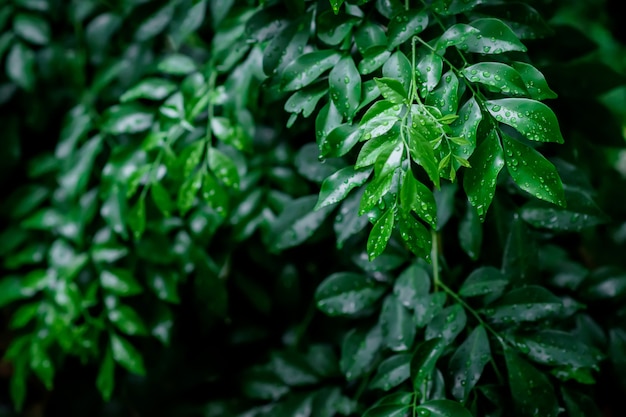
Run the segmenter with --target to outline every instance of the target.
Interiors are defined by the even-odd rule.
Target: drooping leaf
[[[359,105],[361,96],[361,78],[353,61],[350,56],[345,56],[338,61],[333,67],[329,75],[329,91],[330,97],[344,117],[349,121],[351,121]]]
[[[397,296],[390,294],[384,300],[380,316],[380,323],[382,331],[383,342],[385,346],[394,351],[406,351],[413,345],[416,332],[416,327],[413,321],[413,317],[409,310],[405,307]]]
[[[563,307],[562,301],[548,290],[543,287],[532,285],[527,286],[515,289],[505,294],[493,305],[488,308],[485,312],[492,322],[498,323],[511,324],[527,321],[535,321],[555,316],[559,313]]]
[[[318,198],[316,195],[310,195],[293,200],[286,205],[281,213],[275,220],[272,226],[272,232],[273,240],[271,244],[272,250],[279,251],[295,246],[303,242],[313,235],[332,210],[333,206],[326,206],[314,211],[313,209]]]
[[[317,210],[323,207],[335,204],[343,200],[353,188],[363,185],[367,180],[371,173],[372,169],[365,169],[355,170],[353,166],[348,166],[338,171],[323,181],[319,197],[314,209]]]
[[[335,273],[326,278],[318,287],[315,293],[315,298],[318,308],[326,314],[331,316],[340,315],[352,315],[370,307],[383,295],[385,288],[366,276],[358,274],[345,272],[347,273]]]
[[[466,205],[466,212],[459,225],[459,229],[458,233],[460,245],[469,257],[474,260],[478,259],[481,249],[483,236],[482,233],[482,226],[476,209],[468,202]]]
[[[302,55],[296,59],[285,68],[282,77],[282,87],[284,91],[293,91],[302,89],[313,82],[326,71],[334,67],[342,57],[338,52],[331,50],[321,50]]]
[[[382,335],[380,326],[376,325],[367,332],[361,331],[353,329],[345,334],[341,348],[340,368],[348,381],[353,381],[372,369],[375,363],[374,361],[382,347]]]
[[[521,77],[529,94],[531,99],[538,100],[553,99],[557,97],[557,94],[549,88],[544,76],[541,72],[532,65],[522,62],[516,61],[511,64]]]
[[[393,229],[395,216],[392,208],[389,208],[376,222],[370,232],[367,244],[367,251],[370,261],[374,259],[383,253],[391,236]]]
[[[400,232],[400,235],[410,251],[420,258],[430,261],[431,241],[431,235],[423,225],[409,213],[402,213],[398,220]]]
[[[410,364],[410,372],[414,390],[421,398],[425,398],[425,393],[427,382],[430,379],[438,360],[444,351],[445,345],[438,337],[421,342],[417,347]]]
[[[508,171],[515,182],[520,188],[537,198],[562,206],[566,205],[565,197],[562,183],[555,166],[534,149],[506,136],[503,136],[504,156]]]
[[[480,34],[472,33],[467,37],[465,42],[460,45],[461,49],[470,52],[485,54],[499,54],[505,52],[516,51],[525,52],[526,48],[519,40],[513,31],[503,22],[499,19],[493,18],[481,18],[470,22],[470,25],[479,30]]]
[[[507,366],[510,391],[516,408],[516,412],[522,417],[531,417],[539,415],[549,417],[556,417],[559,412],[558,402],[551,383],[544,373],[539,371],[527,362],[521,358],[511,349],[506,348],[504,352]]]
[[[484,221],[488,209],[495,194],[496,183],[498,175],[505,163],[504,158],[504,152],[501,146],[496,132],[492,130],[484,140],[478,147],[470,159],[472,166],[465,174],[464,181],[464,188],[470,202],[475,208],[481,221]]]
[[[142,355],[129,341],[111,332],[110,337],[110,346],[113,358],[117,363],[131,372],[140,375],[145,375],[145,369]]]
[[[328,135],[323,138],[320,147],[320,155],[326,158],[333,157],[337,158],[342,156],[349,152],[356,144],[359,140],[362,132],[356,124],[343,124],[333,129]]]
[[[424,30],[428,25],[428,13],[422,10],[413,9],[406,11],[402,11],[394,16],[389,23],[387,34],[388,38],[388,48],[390,51],[408,40],[413,36]]]
[[[480,325],[474,329],[463,343],[459,346],[450,359],[449,366],[449,372],[453,382],[452,393],[454,397],[463,402],[467,399],[470,393],[482,375],[484,367],[491,359],[491,352],[487,333],[482,325]]]
[[[435,48],[439,54],[443,54],[449,46],[464,45],[470,36],[475,36],[480,33],[479,29],[464,23],[457,23],[446,29],[444,33],[440,36],[435,44]]]
[[[481,84],[494,91],[511,96],[527,96],[528,94],[523,80],[519,73],[512,67],[503,63],[493,62],[481,62],[462,69],[462,73],[469,81]]]
[[[563,138],[561,134],[557,118],[552,110],[546,105],[538,101],[525,98],[504,98],[506,99],[490,100],[486,102],[487,109],[496,120],[512,127],[517,130],[528,139],[534,141],[563,143]]]

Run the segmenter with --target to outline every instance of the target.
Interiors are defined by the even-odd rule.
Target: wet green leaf
[[[331,99],[344,117],[350,121],[353,117],[360,102],[361,92],[361,78],[353,61],[350,56],[343,56],[333,67],[329,75],[329,93]]]
[[[428,13],[422,10],[413,9],[406,11],[402,11],[394,16],[391,20],[388,26],[387,37],[388,35],[388,49],[391,50],[402,44],[408,40],[413,36],[423,31],[428,25]]]
[[[114,135],[133,133],[137,133],[145,131],[151,127],[154,118],[154,114],[146,108],[140,105],[133,103],[127,103],[113,106],[106,110],[103,115],[100,127],[105,132]]]
[[[421,266],[417,264],[412,264],[400,274],[394,285],[393,292],[404,306],[411,309],[416,306],[420,299],[427,297],[430,289],[430,277],[427,271]]]
[[[151,185],[150,190],[152,199],[157,207],[162,213],[164,216],[169,217],[174,209],[175,207],[174,203],[169,193],[160,183],[156,182]]]
[[[362,231],[365,230],[369,222],[367,215],[358,215],[358,210],[364,189],[361,190],[351,193],[344,201],[341,206],[335,219],[333,227],[336,235],[337,246],[340,250],[343,246],[343,245],[349,238]]]
[[[560,206],[565,206],[566,202],[562,183],[555,166],[534,149],[506,136],[503,136],[504,156],[508,171],[515,182],[520,188],[537,198],[553,203]]]
[[[296,199],[288,203],[272,225],[272,231],[273,241],[271,245],[272,249],[276,251],[280,251],[302,243],[314,234],[332,210],[333,206],[326,206],[316,211],[312,210],[316,203],[318,197],[314,194]]]
[[[117,363],[131,372],[140,375],[145,375],[145,369],[142,355],[129,341],[111,332],[110,337],[110,346],[113,358]]]
[[[558,330],[546,329],[534,333],[517,335],[514,339],[520,350],[527,354],[529,358],[538,363],[551,366],[560,365],[566,365],[575,368],[582,368],[584,367],[593,368],[597,367],[600,356],[582,341],[576,335]]]
[[[429,189],[415,178],[410,170],[407,170],[403,178],[400,193],[401,209],[406,211],[413,210],[423,220],[429,224],[432,228],[436,228],[437,224],[437,208],[433,194]]]
[[[388,391],[410,378],[410,368],[411,354],[398,354],[389,357],[379,364],[376,374],[375,374],[370,383],[370,389],[381,389],[385,391]]]
[[[487,333],[481,324],[474,329],[463,343],[459,346],[450,359],[448,369],[453,382],[452,391],[453,396],[460,401],[465,402],[469,396],[472,390],[482,375],[484,367],[491,359],[491,352]]]
[[[363,75],[370,74],[377,70],[382,66],[383,66],[390,56],[391,52],[383,45],[377,45],[379,46],[374,46],[365,51],[363,55],[363,59],[359,62],[358,67],[358,72]]]
[[[371,370],[375,364],[374,361],[382,347],[382,335],[380,326],[376,325],[366,332],[354,329],[347,332],[343,339],[341,350],[340,368],[348,381],[353,381]]]
[[[431,243],[431,235],[427,229],[416,219],[409,213],[404,213],[399,216],[398,222],[401,236],[410,251],[420,258],[430,261]]]
[[[183,217],[193,207],[196,196],[202,185],[203,171],[199,170],[194,173],[185,179],[178,192],[177,201],[177,206],[180,212]]]
[[[491,294],[500,295],[509,282],[505,275],[499,270],[493,267],[487,266],[476,268],[463,283],[458,293],[464,297],[472,297]]]
[[[362,132],[361,131],[356,124],[344,124],[335,128],[326,136],[322,140],[320,148],[321,156],[325,158],[333,157],[337,158],[342,156],[349,152],[356,144],[359,140]]]
[[[479,30],[480,34],[471,33],[464,42],[460,44],[461,50],[484,54],[499,54],[505,52],[516,51],[525,52],[526,48],[519,40],[513,31],[503,22],[499,19],[493,18],[480,18],[471,22],[470,25]]]
[[[380,156],[386,153],[390,153],[390,151],[401,143],[400,132],[399,126],[395,122],[395,118],[389,123],[393,126],[385,133],[368,140],[363,146],[360,151],[355,166],[357,169],[369,166],[374,164]]]
[[[406,103],[408,99],[408,96],[401,82],[395,79],[384,77],[386,78],[374,78],[377,86],[384,98],[390,102],[396,104]]]
[[[504,158],[504,152],[501,146],[496,132],[493,129],[478,147],[470,159],[472,166],[465,174],[464,181],[464,188],[470,202],[475,208],[481,221],[484,221],[488,209],[495,194],[497,179],[498,175],[505,163]]]
[[[559,313],[563,307],[562,301],[545,288],[534,285],[527,286],[515,289],[505,294],[493,305],[484,311],[491,321],[495,323],[514,324],[526,321],[535,321],[555,316]]]
[[[377,221],[374,225],[369,235],[367,243],[367,251],[370,261],[382,254],[385,249],[393,231],[394,221],[395,216],[392,209],[388,209]]]
[[[410,372],[414,390],[421,398],[425,398],[425,390],[427,383],[435,369],[436,364],[443,352],[446,345],[438,338],[428,340],[424,341],[419,344],[413,355],[410,366]]]
[[[418,327],[423,327],[429,324],[436,315],[442,310],[446,300],[446,295],[442,292],[437,292],[424,297],[420,297],[417,303],[414,307],[414,312],[415,322]]]
[[[448,344],[452,342],[465,327],[467,320],[464,308],[458,303],[444,309],[435,316],[426,327],[425,334],[426,341],[435,338],[440,339],[443,343]]]
[[[364,20],[355,32],[355,42],[360,53],[364,55],[367,50],[374,46],[387,45],[387,38],[385,32],[381,26],[374,22]]]
[[[491,100],[487,101],[486,105],[491,115],[499,121],[512,127],[517,130],[528,139],[534,141],[563,143],[563,138],[561,134],[557,119],[553,111],[546,105],[538,101],[524,98],[504,98],[506,99]]]
[[[393,176],[393,174],[389,174],[381,178],[379,177],[375,178],[367,184],[360,202],[358,214],[360,216],[378,206],[382,200],[384,195],[388,193],[391,188]],[[389,228],[393,228],[393,215],[391,221],[392,225]],[[380,209],[384,211],[384,206]],[[379,234],[382,230],[378,230]]]
[[[553,99],[557,97],[557,94],[549,88],[544,76],[541,72],[532,65],[522,62],[516,61],[511,64],[521,77],[529,94],[531,99],[538,100]]]
[[[438,85],[426,98],[426,104],[437,107],[443,115],[455,115],[457,111],[459,103],[459,79],[451,70],[442,75]]]
[[[417,163],[422,166],[437,189],[439,187],[440,181],[438,163],[435,157],[432,145],[414,128],[409,128],[409,148],[412,159]]]
[[[237,189],[239,186],[240,178],[234,161],[225,153],[215,148],[210,148],[208,152],[208,163],[209,167],[217,178],[225,185]]]
[[[468,38],[477,36],[480,32],[479,29],[464,23],[458,23],[447,28],[443,34],[438,39],[435,45],[435,48],[439,54],[444,54],[447,47],[458,45],[463,49],[462,45],[465,45]]]
[[[538,416],[555,417],[559,414],[559,405],[551,383],[544,373],[539,371],[527,362],[519,357],[512,349],[504,349],[510,390],[517,412],[522,417]]]
[[[370,278],[359,274],[344,272],[346,273],[335,273],[326,278],[318,287],[315,294],[315,298],[318,308],[326,314],[331,316],[338,315],[352,315],[370,307],[381,297],[386,289]]]
[[[412,79],[412,70],[410,61],[402,51],[396,50],[387,60],[384,64],[382,69],[383,77],[393,79],[399,81],[402,85],[405,91],[409,92]]]
[[[328,90],[328,86],[325,82],[320,82],[296,91],[286,102],[284,107],[287,112],[295,113],[297,114],[302,113],[304,117],[309,117],[315,109],[317,104],[321,98],[325,96]]]
[[[466,212],[459,225],[459,243],[467,255],[473,260],[477,260],[479,256],[482,244],[483,235],[482,234],[482,226],[476,209],[469,202],[466,206]]]
[[[331,50],[322,50],[305,54],[298,57],[286,67],[283,73],[281,83],[284,91],[293,91],[302,89],[313,82],[325,72],[329,69],[333,68],[340,60],[341,56],[338,52]]]
[[[347,14],[328,11],[324,11],[317,16],[317,35],[320,40],[328,45],[334,46],[338,45],[345,40],[347,36],[351,34],[353,26],[358,23],[360,19],[354,16]]]
[[[353,166],[348,166],[338,171],[324,180],[322,184],[318,200],[314,208],[316,210],[326,206],[333,205],[343,200],[353,188],[363,185],[367,180],[371,174],[372,169],[365,169],[355,170]]]
[[[385,298],[380,315],[380,323],[382,331],[383,342],[385,346],[394,351],[405,351],[410,349],[414,342],[416,331],[416,327],[413,320],[413,316],[396,295],[390,294]]]
[[[470,81],[484,85],[492,91],[498,92],[510,96],[527,96],[528,94],[523,80],[519,73],[512,67],[503,63],[493,62],[482,62],[469,66],[462,70],[462,74]]]
[[[419,80],[421,83],[420,90],[421,94],[425,96],[435,88],[439,84],[442,75],[443,63],[442,57],[433,52],[422,57],[417,64],[416,72]]]
[[[432,400],[424,403],[417,407],[417,415],[421,416],[440,417],[470,417],[473,415],[462,405],[455,401],[444,399]]]

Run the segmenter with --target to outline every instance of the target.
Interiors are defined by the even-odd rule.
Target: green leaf
[[[396,50],[387,60],[384,64],[382,69],[383,77],[398,80],[403,86],[404,90],[408,92],[411,84],[413,71],[409,60],[401,50]]]
[[[387,391],[399,385],[410,378],[410,368],[411,354],[398,354],[389,357],[379,364],[376,373],[372,379],[369,386],[370,389],[380,389]]]
[[[174,5],[170,3],[167,3],[154,13],[147,17],[138,27],[134,35],[135,40],[142,42],[150,39],[156,36],[166,28],[172,19],[175,9]]]
[[[272,225],[272,231],[273,241],[271,246],[274,251],[280,251],[300,244],[313,235],[333,209],[332,206],[323,207],[316,211],[313,210],[318,197],[314,195],[310,195],[296,199],[288,203]]]
[[[531,98],[535,100],[541,100],[557,98],[557,94],[550,89],[542,73],[532,65],[522,62],[516,61],[511,64],[521,77]]]
[[[405,307],[397,296],[393,294],[389,294],[384,300],[379,320],[382,331],[383,342],[386,347],[394,351],[405,351],[410,349],[414,342],[416,331],[416,327],[413,320],[413,317],[409,310]]]
[[[515,182],[520,188],[537,198],[562,206],[566,205],[565,196],[561,180],[555,167],[545,158],[538,152],[532,148],[504,135],[503,134],[504,156],[508,171]]]
[[[365,230],[369,222],[367,215],[358,215],[358,210],[364,189],[362,187],[361,189],[349,195],[342,204],[335,219],[333,227],[336,235],[338,249],[342,248],[344,243],[351,237],[356,234]]]
[[[440,180],[438,165],[438,163],[435,157],[433,148],[429,141],[419,133],[415,128],[411,127],[409,130],[409,148],[412,159],[418,164],[422,166],[437,189],[439,188]]]
[[[543,287],[532,285],[514,289],[503,295],[496,304],[489,306],[485,313],[493,323],[516,324],[526,321],[535,321],[555,316],[561,312],[563,305],[561,300]]]
[[[180,300],[178,293],[177,281],[174,273],[166,270],[151,270],[147,272],[146,282],[148,286],[159,299],[168,302],[178,304]]]
[[[329,75],[329,93],[331,99],[344,117],[351,121],[360,103],[361,91],[361,78],[353,61],[350,56],[344,56],[333,67]]]
[[[196,65],[192,58],[182,54],[174,53],[176,54],[171,54],[162,59],[157,65],[157,69],[161,72],[166,74],[178,76],[183,75],[187,75],[191,73],[196,71]]]
[[[539,415],[549,417],[556,417],[559,413],[559,405],[552,385],[544,373],[539,371],[527,362],[519,357],[513,350],[507,348],[504,352],[505,356],[510,390],[515,406],[516,411],[520,417],[533,417]]]
[[[437,225],[437,208],[433,193],[424,185],[415,178],[410,170],[407,170],[403,178],[400,193],[401,209],[405,211],[414,210],[419,217],[430,225],[434,229]]]
[[[413,355],[410,366],[411,377],[413,383],[414,391],[422,398],[426,397],[425,392],[427,381],[430,380],[438,360],[444,351],[445,345],[439,338],[436,338],[424,341],[419,344]]]
[[[342,57],[339,53],[333,50],[322,50],[311,52],[300,56],[287,66],[283,73],[281,82],[283,91],[292,91],[299,90],[315,81],[319,77],[326,71],[334,67]]]
[[[479,30],[480,34],[472,33],[467,37],[465,42],[460,45],[460,49],[470,52],[485,54],[499,54],[505,52],[515,51],[526,52],[526,48],[519,40],[513,31],[503,22],[499,19],[493,18],[479,18],[469,24]]]
[[[483,326],[479,325],[474,329],[463,343],[459,346],[450,359],[448,369],[453,382],[452,391],[452,395],[461,402],[465,402],[469,396],[472,390],[482,375],[484,367],[491,359],[491,352],[487,334]]]
[[[354,329],[347,332],[343,339],[341,350],[340,367],[348,382],[355,380],[371,370],[375,364],[375,360],[382,346],[382,335],[380,326],[376,325],[367,332]]]
[[[358,49],[363,56],[369,48],[376,46],[387,46],[387,38],[385,32],[381,26],[371,21],[364,19],[362,23],[355,32],[354,38]]]
[[[294,164],[297,171],[301,176],[309,180],[320,184],[329,176],[333,174],[340,169],[345,167],[346,163],[341,158],[332,158],[321,160],[319,148],[315,143],[307,143],[299,150],[295,157]]]
[[[420,328],[429,324],[434,317],[442,310],[446,300],[446,293],[438,292],[429,295],[426,297],[422,297],[418,299],[418,303],[414,307],[415,324]]]
[[[132,308],[126,305],[118,305],[108,310],[108,319],[122,332],[129,335],[147,335],[148,332],[142,319]]]
[[[442,343],[448,344],[452,342],[465,327],[467,320],[464,308],[459,304],[455,304],[444,309],[436,315],[428,325],[425,331],[425,335],[426,341],[435,338],[441,339]]]
[[[236,165],[232,159],[222,151],[212,147],[208,152],[208,163],[209,167],[217,178],[225,185],[232,188],[238,189],[240,180]]]
[[[463,283],[459,290],[459,294],[464,297],[472,297],[493,294],[500,295],[509,282],[505,275],[499,270],[493,267],[487,266],[476,268]]]
[[[354,147],[361,137],[361,131],[356,124],[343,124],[333,129],[328,135],[323,138],[320,147],[320,155],[325,158],[333,157],[337,158],[342,156],[349,152]]]
[[[33,51],[22,43],[20,42],[15,42],[8,54],[5,63],[5,70],[8,78],[22,88],[31,92],[35,85],[35,55]]]
[[[340,13],[328,11],[324,11],[317,16],[317,35],[320,40],[328,45],[335,46],[341,44],[352,31],[353,26],[361,20],[354,16],[344,13]]]
[[[125,269],[105,269],[100,274],[100,283],[104,289],[114,294],[121,296],[129,296],[138,294],[143,292],[143,288],[139,283],[132,275],[130,271]]]
[[[177,206],[182,216],[183,216],[193,207],[196,196],[202,185],[203,174],[203,170],[198,170],[192,175],[186,178],[179,190],[177,200]]]
[[[384,98],[390,102],[396,104],[406,103],[408,99],[408,95],[403,86],[401,82],[395,79],[384,77],[386,78],[374,78],[375,82]]]
[[[127,208],[125,195],[120,187],[115,184],[110,191],[100,210],[101,215],[114,232],[125,238],[127,237],[127,232],[124,219],[126,215]]]
[[[305,358],[300,353],[289,350],[284,351],[276,351],[271,353],[270,367],[288,386],[304,386],[314,384],[319,382],[319,377],[309,365]]]
[[[493,62],[481,62],[465,68],[461,72],[469,81],[487,86],[489,90],[511,96],[527,96],[528,94],[523,80],[519,73],[512,67],[503,63]]]
[[[154,119],[154,114],[146,108],[140,105],[133,103],[127,103],[110,107],[103,114],[100,127],[105,132],[114,135],[138,133],[145,131],[151,127]]]
[[[330,0],[330,3],[335,14],[337,14],[338,13],[340,8],[344,1],[345,0]]]
[[[475,37],[481,32],[475,27],[462,23],[458,23],[449,27],[438,39],[435,44],[435,48],[438,54],[443,55],[447,47],[458,45],[466,45],[466,42],[470,36]]]
[[[412,9],[407,11],[402,11],[394,16],[389,23],[387,34],[389,40],[388,43],[388,49],[391,50],[402,44],[408,40],[413,36],[423,31],[428,25],[428,13],[423,10]]]
[[[408,404],[390,404],[386,405],[374,406],[366,411],[363,415],[363,417],[406,417],[407,413],[412,407]]]
[[[472,260],[477,260],[479,256],[482,244],[483,235],[482,234],[482,226],[476,209],[468,202],[466,205],[466,212],[459,225],[459,229],[458,233],[459,237],[459,242],[462,248]]]
[[[399,301],[406,307],[412,309],[417,305],[420,299],[427,296],[430,290],[430,277],[427,271],[421,266],[414,263],[402,272],[395,282],[393,290],[394,294],[398,297]]]
[[[581,368],[585,367],[596,368],[601,355],[595,354],[592,349],[587,345],[576,335],[558,330],[546,329],[525,335],[519,335],[514,338],[516,345],[534,361],[541,364],[553,366],[558,365],[566,365],[575,368]]]
[[[505,98],[507,99],[489,100],[486,103],[487,109],[493,117],[500,122],[509,125],[517,130],[528,139],[534,141],[563,143],[563,138],[561,134],[557,118],[551,109],[544,104],[535,100],[523,98]]]
[[[343,117],[339,110],[332,100],[322,107],[322,108],[318,113],[315,122],[315,132],[317,145],[320,148],[326,137],[330,132],[341,125],[343,120]]]
[[[504,152],[500,144],[496,131],[492,130],[478,147],[470,159],[472,168],[465,172],[464,181],[464,188],[470,202],[475,208],[481,221],[484,221],[488,209],[495,194],[497,179],[498,175],[505,163],[504,158]]]
[[[426,402],[417,407],[417,415],[421,416],[440,417],[472,417],[472,413],[469,411],[459,403],[455,401],[444,399],[434,400]]]
[[[358,187],[364,184],[370,176],[372,169],[367,169],[355,170],[353,166],[349,166],[341,169],[324,180],[322,184],[318,200],[313,210],[317,210],[323,207],[335,204],[343,200],[353,188]]]
[[[208,203],[210,207],[214,209],[220,216],[225,217],[228,213],[230,199],[227,192],[217,181],[214,177],[207,172],[204,172],[202,180],[202,197],[204,201]]]
[[[431,91],[429,95],[426,98],[426,104],[437,107],[443,115],[456,115],[459,102],[459,82],[457,77],[451,70],[442,75],[437,88]]]
[[[45,45],[50,42],[51,32],[48,22],[39,16],[34,14],[26,13],[17,13],[13,19],[13,29],[16,34],[24,40],[36,45]]]
[[[399,227],[401,236],[410,251],[420,258],[430,261],[431,244],[431,235],[425,227],[409,213],[402,213],[399,218]]]
[[[30,367],[43,383],[47,390],[52,390],[55,370],[51,359],[42,343],[36,341],[30,345]]]
[[[174,203],[170,196],[168,192],[160,183],[156,182],[151,185],[150,190],[152,198],[157,208],[161,211],[164,216],[169,217],[174,209],[175,207]]]
[[[140,238],[144,232],[146,227],[146,216],[145,201],[143,198],[139,198],[134,206],[129,209],[127,220],[129,227],[133,233],[136,239]]]
[[[393,209],[390,208],[382,215],[374,225],[369,235],[367,243],[367,252],[370,261],[381,255],[385,249],[393,231],[394,221],[394,214]]]
[[[421,83],[420,92],[424,97],[435,88],[439,83],[441,79],[443,66],[443,62],[442,57],[433,52],[425,55],[421,58],[417,64],[416,72],[419,80]]]
[[[113,392],[115,381],[115,377],[114,373],[115,369],[115,365],[112,354],[111,349],[106,349],[106,352],[102,360],[96,381],[96,385],[104,401],[109,401]]]
[[[326,278],[318,287],[315,293],[315,299],[318,308],[326,314],[331,316],[342,315],[352,315],[370,307],[380,298],[385,291],[384,287],[377,284],[377,282],[366,276],[353,273],[345,272],[343,273],[335,273]]]
[[[110,336],[110,346],[113,358],[117,363],[131,372],[140,375],[145,375],[145,369],[142,355],[130,342],[118,335],[111,333]]]
[[[177,84],[170,80],[156,77],[151,77],[143,80],[122,94],[120,98],[120,102],[127,102],[140,99],[157,100],[165,99],[177,89]]]
[[[359,216],[368,212],[378,205],[379,205],[382,200],[383,196],[389,192],[392,184],[393,174],[389,174],[383,177],[375,177],[365,188],[364,193],[361,199],[358,212]],[[393,224],[393,217],[391,221]]]
[[[365,51],[363,55],[363,59],[359,62],[358,66],[358,70],[360,74],[365,75],[370,74],[377,70],[382,66],[383,66],[390,56],[391,52],[383,45],[377,45],[379,46],[374,46]]]
[[[288,112],[295,113],[297,114],[302,113],[304,117],[309,117],[314,111],[317,104],[321,98],[325,96],[328,90],[328,83],[320,82],[299,90],[292,95],[290,97],[286,102],[284,108]]]

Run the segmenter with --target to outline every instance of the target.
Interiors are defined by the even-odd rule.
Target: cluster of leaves
[[[191,368],[186,380],[210,381],[220,394],[202,398],[202,412],[176,404],[178,414],[262,416],[500,416],[600,415],[593,389],[604,363],[610,360],[616,375],[626,387],[626,310],[620,303],[626,294],[626,276],[620,258],[600,257],[588,245],[601,241],[617,249],[626,239],[622,226],[606,226],[610,218],[623,218],[624,211],[605,212],[611,198],[599,192],[622,183],[609,165],[606,183],[591,182],[595,162],[607,166],[607,155],[579,119],[581,100],[593,109],[619,104],[617,96],[599,97],[624,83],[623,76],[598,59],[577,59],[591,51],[584,44],[557,62],[549,53],[563,48],[542,39],[571,39],[544,19],[559,9],[539,1],[507,3],[487,0],[377,1],[248,1],[192,0],[99,2],[95,1],[16,0],[0,7],[0,55],[5,67],[0,104],[39,102],[42,114],[51,102],[67,110],[55,138],[18,168],[24,184],[14,189],[3,211],[8,226],[0,235],[3,275],[0,281],[0,303],[9,313],[10,344],[3,357],[13,365],[10,392],[17,410],[23,407],[31,372],[51,391],[68,361],[78,358],[83,366],[94,367],[94,384],[105,401],[116,400],[121,370],[149,379],[163,377],[156,351],[179,355],[170,369]],[[192,334],[207,334],[214,353],[200,378],[185,360],[184,321],[192,316]],[[51,123],[35,112],[31,120],[19,121],[15,112],[3,117],[12,128],[6,149],[31,151],[20,134]],[[586,75],[593,70],[606,75],[581,92],[573,91],[571,79],[559,80],[562,71]],[[601,144],[623,149],[623,138],[606,111],[598,116],[606,130]],[[68,74],[73,83],[55,91],[56,80]],[[603,317],[607,303],[619,310],[614,320]],[[584,240],[580,247],[559,238],[571,236]],[[247,352],[227,361],[224,356],[239,348]],[[51,28],[73,28],[58,39]],[[47,88],[54,92],[46,101],[37,95]],[[268,328],[281,324],[278,338]],[[544,100],[553,100],[558,116]]]

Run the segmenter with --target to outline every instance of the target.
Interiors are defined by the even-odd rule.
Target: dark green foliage
[[[617,415],[620,395],[610,396],[607,389],[626,390],[625,154],[625,49],[607,28],[623,24],[598,0],[575,6],[566,1],[413,0],[286,0],[282,1],[216,0],[103,1],[13,0],[0,4],[0,165],[3,190],[0,241],[0,305],[3,315],[0,415],[36,415],[145,415],[271,417],[365,417],[600,416],[605,409]]]

